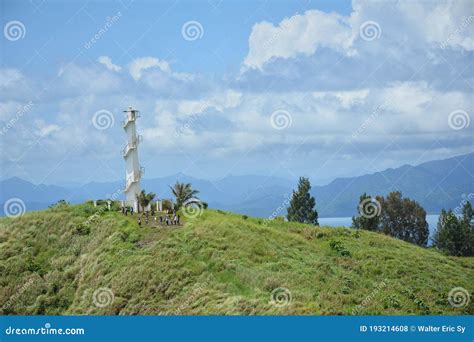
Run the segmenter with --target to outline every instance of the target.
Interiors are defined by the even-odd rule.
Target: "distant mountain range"
[[[427,162],[416,166],[405,165],[397,168],[357,177],[339,178],[326,185],[313,187],[312,194],[316,197],[317,207],[320,217],[334,217],[353,216],[356,212],[359,196],[365,192],[371,195],[385,195],[391,191],[401,191],[403,195],[416,200],[430,213],[437,214],[443,208],[456,208],[463,198],[474,191],[474,152],[452,158]],[[181,174],[166,177],[142,180],[142,187],[148,191],[153,191],[161,198],[172,198],[169,186],[178,181],[192,183],[193,188],[200,190],[200,198],[208,202],[210,207],[255,216],[267,217],[275,213],[282,216],[286,213],[285,204],[296,185],[296,181],[275,177],[249,175],[243,176],[229,176],[217,181],[204,180]],[[75,204],[86,200],[112,197],[123,185],[122,181],[98,183],[94,182],[79,186],[36,185],[16,177],[0,181],[0,212],[3,216],[3,203],[9,199],[15,197],[22,199],[29,211],[44,208],[62,198]]]

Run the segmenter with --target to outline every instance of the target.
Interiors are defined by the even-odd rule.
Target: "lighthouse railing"
[[[134,172],[128,176],[126,182],[125,187],[125,191],[127,191],[131,185],[132,184],[135,182],[138,182],[140,179],[140,174],[135,172]]]
[[[138,143],[143,141],[143,137],[140,135],[138,135],[136,140],[133,141],[128,143],[127,144],[123,149],[122,152],[123,158],[124,156],[125,158],[129,151],[135,148],[137,148],[138,144]]]
[[[129,123],[135,121],[136,119],[141,117],[140,112],[138,111],[128,111],[130,112],[126,112],[126,116],[124,121],[122,121],[122,125],[124,129],[128,124]]]

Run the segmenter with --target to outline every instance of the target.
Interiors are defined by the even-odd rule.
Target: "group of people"
[[[134,214],[134,210],[133,207],[122,207],[121,212],[122,210],[122,214],[126,216],[127,216],[129,212],[131,216],[132,215]]]
[[[151,211],[152,220],[156,223],[158,223],[161,225],[179,225],[180,223],[180,216],[174,209],[172,210],[167,210],[165,215],[163,215],[155,216],[155,212]],[[144,216],[145,225],[148,225],[150,220],[149,215],[150,217],[150,211],[146,211],[143,216]],[[138,215],[138,224],[141,228],[142,224],[142,215]],[[133,214],[133,208],[132,210],[132,216]],[[125,211],[125,215],[127,215],[126,213]]]

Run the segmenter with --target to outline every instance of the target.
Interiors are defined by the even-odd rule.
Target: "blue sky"
[[[308,176],[316,183],[324,183],[336,177],[358,175],[394,167],[473,152],[473,96],[474,5],[469,1],[192,1],[7,1],[1,1],[1,22],[4,29],[1,39],[0,94],[0,130],[2,178],[18,176],[36,183],[57,183],[117,180],[123,178],[124,163],[120,155],[125,136],[120,125],[123,110],[131,104],[143,112],[138,126],[144,140],[140,147],[141,164],[146,167],[146,177],[158,177],[180,172],[208,179],[222,178],[230,174],[264,174],[294,179],[302,174]]]

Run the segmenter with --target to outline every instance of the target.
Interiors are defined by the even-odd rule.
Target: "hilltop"
[[[117,212],[98,212],[91,204],[65,205],[43,211],[26,213],[22,218],[0,218],[0,306],[6,314],[155,314],[213,315],[294,314],[300,315],[383,314],[474,314],[473,299],[466,307],[454,308],[447,301],[449,291],[456,287],[463,287],[473,294],[474,258],[451,257],[376,233],[341,228],[317,227],[280,221],[266,221],[221,211],[205,210],[200,216],[188,220],[181,227],[139,228],[134,217],[125,217]]]

